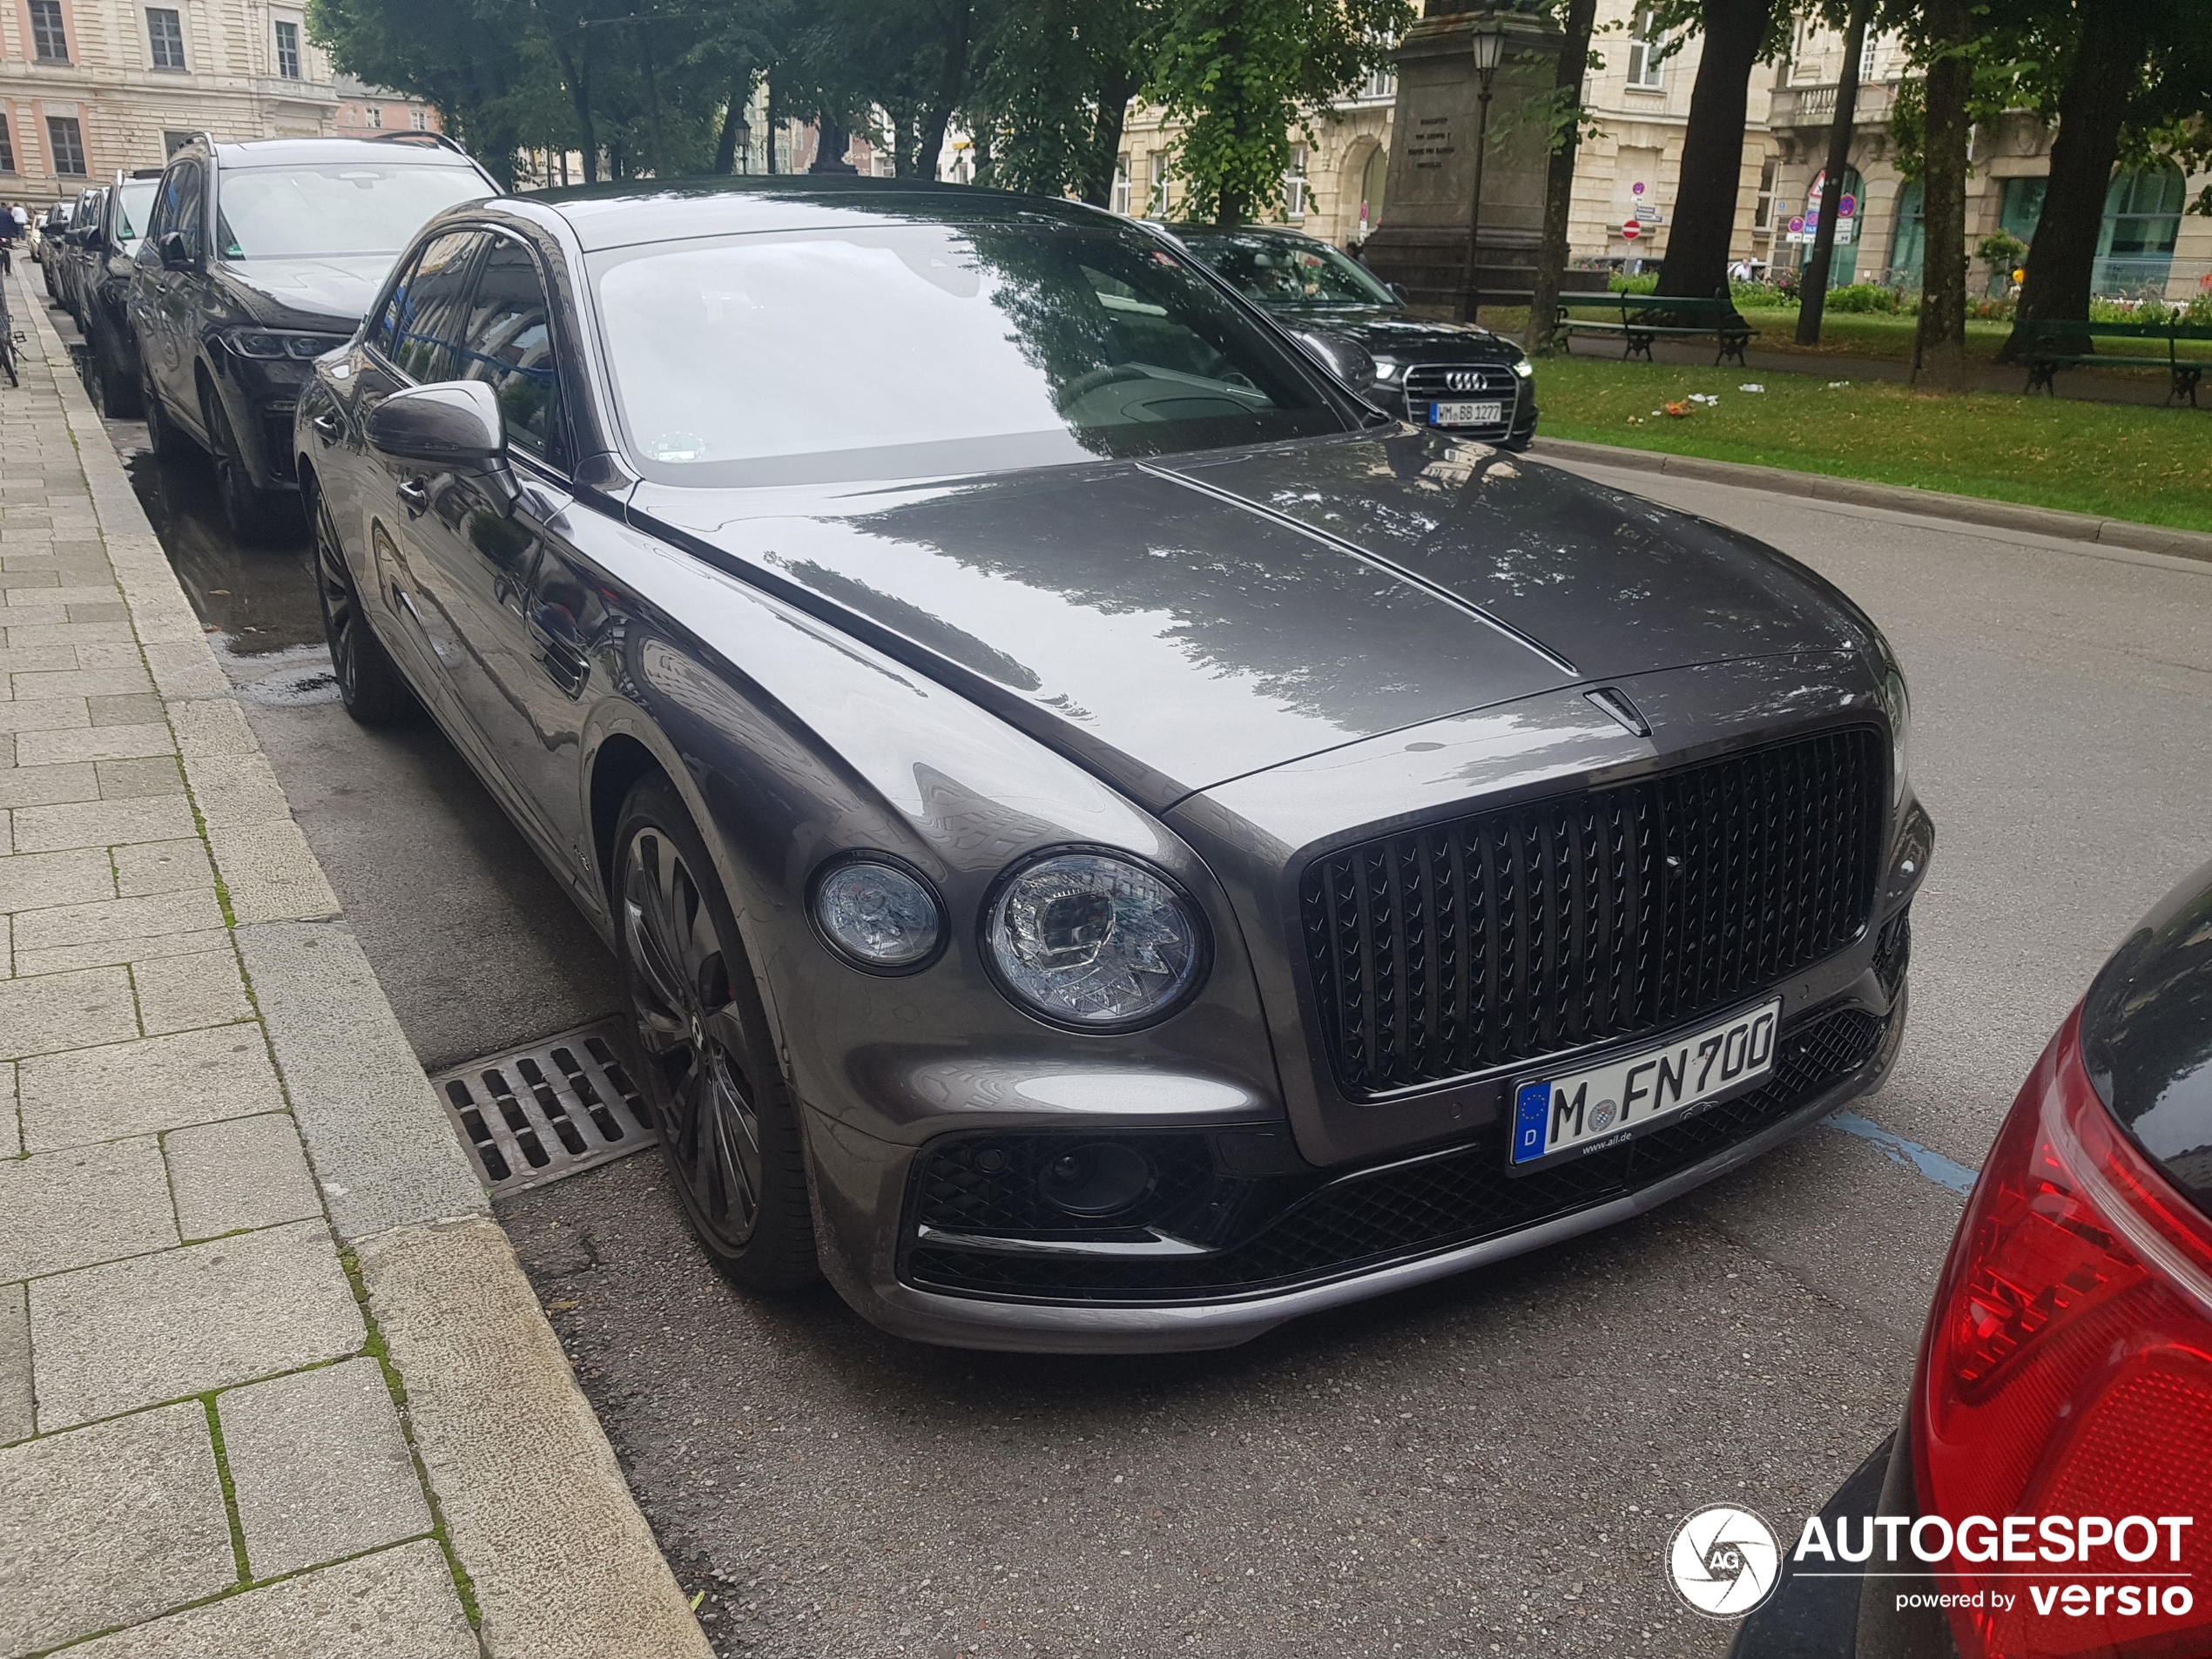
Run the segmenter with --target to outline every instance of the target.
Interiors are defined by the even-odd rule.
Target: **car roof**
[[[899,223],[939,223],[1042,219],[1089,226],[1126,225],[1129,221],[1081,203],[922,180],[804,175],[779,175],[678,182],[644,186],[631,184],[556,190],[502,201],[504,207],[542,206],[566,222],[586,251],[718,235]]]
[[[245,140],[216,140],[207,145],[221,168],[275,166],[289,165],[323,165],[348,161],[408,165],[476,167],[472,158],[451,145],[434,141],[435,136],[408,133],[380,139],[314,137]]]

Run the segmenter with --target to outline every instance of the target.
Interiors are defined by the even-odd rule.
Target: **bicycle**
[[[6,246],[0,246],[0,372],[4,372],[10,388],[20,387],[17,361],[16,335],[9,307],[8,288],[11,264]]]

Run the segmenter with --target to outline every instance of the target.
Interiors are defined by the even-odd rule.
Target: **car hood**
[[[1277,307],[1273,314],[1288,327],[1339,334],[1358,341],[1372,354],[1452,359],[1462,361],[1509,361],[1521,354],[1516,347],[1487,330],[1450,322],[1424,319],[1386,307]]]
[[[1100,463],[995,476],[836,490],[695,490],[645,483],[631,496],[631,518],[963,691],[1157,809],[1207,786],[1345,744],[1584,680],[1770,651],[1833,648],[1854,637],[1853,621],[1824,584],[1779,556],[1715,527],[1486,448],[1399,428],[1387,433],[1158,462]]]
[[[348,334],[359,323],[395,259],[395,254],[308,259],[263,259],[221,263],[216,272],[259,322],[273,327],[334,327]]]

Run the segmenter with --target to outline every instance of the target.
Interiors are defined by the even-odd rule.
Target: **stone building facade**
[[[337,99],[334,131],[339,137],[369,138],[383,132],[408,131],[441,132],[444,128],[436,107],[404,93],[370,85],[342,73],[333,79]]]
[[[176,0],[152,5],[115,0],[0,0],[0,198],[32,204],[69,196],[122,170],[159,166],[177,143],[202,130],[224,138],[330,134],[336,130],[339,101],[327,58],[308,38],[302,0]]]

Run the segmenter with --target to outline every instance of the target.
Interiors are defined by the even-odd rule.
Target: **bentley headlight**
[[[818,928],[833,950],[854,966],[880,974],[913,972],[934,961],[944,937],[942,912],[934,892],[919,876],[895,863],[861,854],[833,865],[816,881],[812,911]]]
[[[1081,1029],[1121,1030],[1164,1017],[1196,987],[1204,969],[1204,927],[1192,903],[1170,880],[1131,861],[1102,853],[1069,852],[1046,855],[1015,867],[1001,879],[986,912],[985,940],[988,959],[1002,988],[1017,1003],[1048,1021]]]

